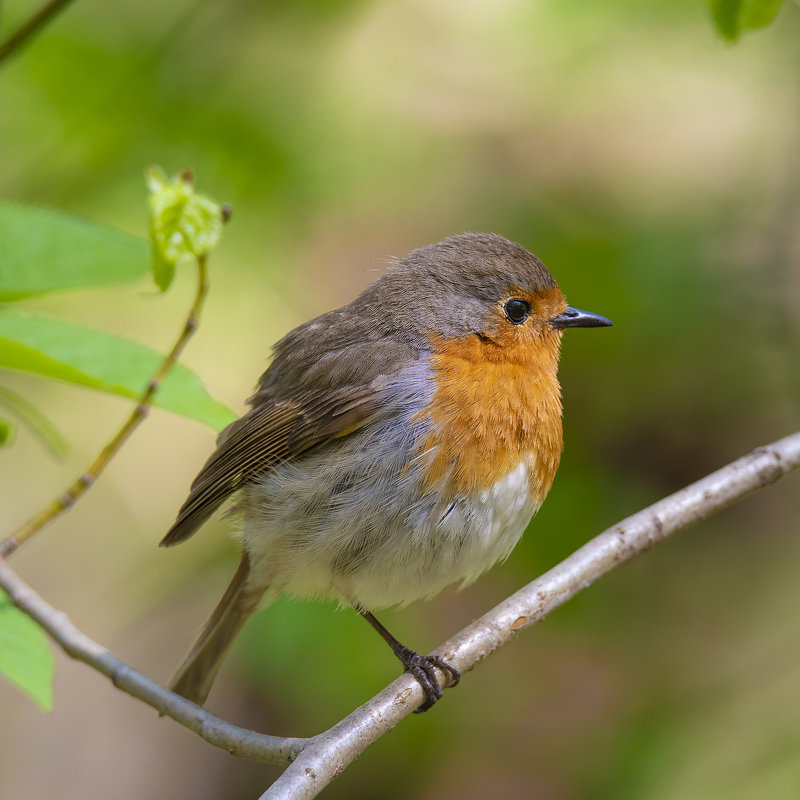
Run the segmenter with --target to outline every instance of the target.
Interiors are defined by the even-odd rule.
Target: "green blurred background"
[[[463,230],[495,231],[527,245],[549,265],[572,304],[610,316],[615,329],[567,334],[564,345],[565,456],[551,496],[510,559],[471,587],[381,618],[400,639],[427,651],[608,525],[758,445],[790,433],[800,424],[800,11],[790,2],[772,26],[728,46],[716,33],[700,0],[460,0],[211,2],[79,0],[0,73],[0,196],[69,210],[143,236],[145,228],[143,167],[195,168],[200,188],[233,205],[234,217],[212,262],[213,287],[202,326],[184,356],[216,396],[240,411],[276,340],[294,325],[352,299],[394,255]],[[407,720],[362,756],[325,793],[329,798],[784,798],[800,796],[800,483],[795,475],[614,573],[474,670],[429,714]],[[214,441],[211,430],[156,410],[88,496],[14,558],[15,568],[92,636],[161,681],[175,667],[236,567],[227,521],[215,520],[188,544],[167,552],[156,547]],[[54,714],[45,716],[8,684],[0,684],[0,796],[11,798],[255,798],[280,771],[231,758],[119,692],[87,669],[60,657]],[[280,602],[248,624],[207,705],[224,718],[271,733],[308,736],[330,725],[397,675],[397,664],[383,643],[352,613],[321,604]],[[1,456],[3,525],[10,531],[77,475],[130,408],[123,400],[11,372],[2,379],[43,407],[69,436],[71,455],[59,464],[25,433]],[[163,350],[178,330],[193,289],[189,272],[163,297],[148,285],[53,296],[24,304],[127,335]],[[4,5],[2,27],[9,31],[36,7],[26,0],[12,0]]]

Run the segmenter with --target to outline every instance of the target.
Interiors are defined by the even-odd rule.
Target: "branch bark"
[[[236,755],[263,762],[291,764],[280,778],[262,795],[261,800],[310,800],[369,746],[423,703],[423,692],[416,680],[407,673],[329,730],[309,739],[268,736],[230,725],[143,675],[76,629],[63,613],[51,607],[19,578],[0,558],[0,583],[16,606],[38,622],[69,655],[85,662],[111,679],[114,685],[169,716],[210,742]],[[800,466],[800,432],[755,451],[628,518],[599,535],[547,573],[536,579],[446,642],[435,652],[465,673],[524,629],[541,619],[610,570],[630,560],[676,532],[723,509],[752,492],[769,485]]]
[[[265,763],[287,764],[298,754],[307,740],[296,738],[271,736],[240,728],[216,717],[197,705],[176,694],[137,670],[77,629],[65,614],[51,606],[31,588],[0,557],[0,586],[4,589],[15,606],[37,622],[68,656],[85,663],[110,679],[113,685],[154,708],[162,715],[168,716],[214,745],[234,755]]]

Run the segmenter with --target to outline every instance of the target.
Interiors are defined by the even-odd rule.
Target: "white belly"
[[[477,498],[462,497],[428,519],[407,537],[405,545],[395,550],[391,558],[384,560],[374,569],[355,575],[346,590],[368,609],[398,604],[404,605],[415,600],[434,596],[447,586],[457,582],[465,587],[493,565],[507,557],[519,540],[538,507],[529,493],[528,465],[524,462]]]
[[[244,539],[254,568],[254,578],[276,591],[302,596],[332,597],[342,602],[372,610],[434,596],[450,584],[460,582],[463,587],[512,551],[538,507],[529,491],[529,462],[526,458],[516,469],[475,498],[462,495],[450,503],[435,497],[408,503],[402,514],[387,514],[379,524],[363,525],[364,519],[349,512],[341,516],[341,525],[334,529],[327,518],[323,532],[309,530],[307,520],[293,530],[291,517],[268,529],[252,526],[252,516],[247,521]]]

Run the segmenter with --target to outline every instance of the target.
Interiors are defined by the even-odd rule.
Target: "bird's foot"
[[[460,671],[441,658],[434,655],[422,656],[414,651],[404,647],[402,652],[397,654],[406,671],[410,673],[418,682],[423,690],[426,700],[414,713],[422,713],[431,708],[442,696],[443,692],[436,675],[437,668],[445,674],[445,686],[453,687],[457,685],[461,676]]]

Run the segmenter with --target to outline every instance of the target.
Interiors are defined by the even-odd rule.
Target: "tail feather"
[[[233,640],[251,614],[255,611],[264,592],[264,587],[255,588],[246,586],[250,568],[248,555],[244,552],[236,573],[226,591],[183,662],[170,681],[169,689],[201,705],[205,702],[222,661]]]

